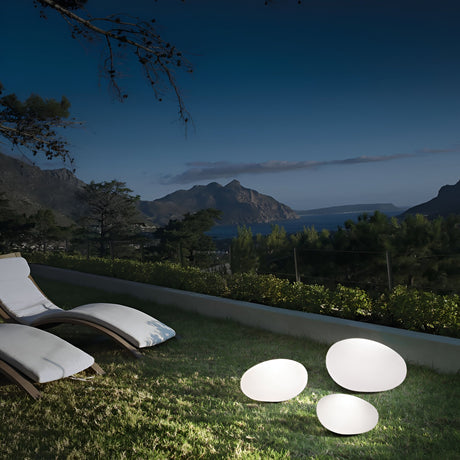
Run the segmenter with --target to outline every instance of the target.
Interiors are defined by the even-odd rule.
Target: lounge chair
[[[60,338],[42,330],[22,325],[1,323],[0,328],[0,371],[28,393],[33,399],[38,399],[41,395],[40,391],[31,382],[43,383],[65,378],[89,368],[99,374],[103,373],[102,369],[95,363],[93,357]]]
[[[159,344],[175,336],[175,331],[156,319],[138,310],[122,305],[107,303],[95,303],[82,305],[69,310],[65,310],[55,305],[43,294],[30,275],[30,268],[26,260],[16,253],[0,257],[0,315],[5,321],[18,323],[36,327],[47,326],[63,323],[68,323],[89,326],[109,336],[138,357],[142,356],[137,349]]]

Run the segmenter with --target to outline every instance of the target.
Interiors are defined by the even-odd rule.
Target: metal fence
[[[431,291],[439,293],[460,293],[460,254],[445,254],[425,255],[414,253],[392,253],[386,251],[297,250],[295,248],[291,254],[266,260],[263,272],[295,281],[301,281],[309,284],[342,285],[358,287],[376,292],[390,290],[396,285],[407,285],[418,289]]]

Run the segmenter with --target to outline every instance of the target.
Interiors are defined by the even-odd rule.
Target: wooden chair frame
[[[34,386],[30,380],[12,366],[5,361],[0,360],[0,372],[26,392],[30,396],[35,400],[40,399],[42,395],[40,391]],[[105,373],[100,366],[96,363],[89,367],[98,375],[102,375]]]

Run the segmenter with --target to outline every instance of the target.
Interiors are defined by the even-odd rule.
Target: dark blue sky
[[[127,63],[123,69],[129,98],[123,105],[112,100],[105,80],[98,77],[99,52],[88,44],[70,39],[67,25],[51,11],[47,21],[41,19],[31,0],[18,0],[3,6],[0,24],[3,45],[0,57],[1,80],[6,89],[26,97],[32,92],[59,99],[64,94],[72,101],[72,115],[86,123],[84,128],[69,132],[78,175],[84,181],[120,179],[145,199],[155,199],[180,188],[216,181],[225,184],[234,178],[297,209],[367,202],[392,202],[397,205],[413,205],[434,197],[440,186],[460,180],[460,7],[458,1],[367,0],[307,1],[279,0],[267,8],[262,0],[186,0],[138,0],[124,1],[88,0],[87,9],[95,15],[124,11],[146,18],[154,17],[164,37],[181,49],[194,66],[194,73],[176,75],[196,128],[185,136],[183,126],[177,120],[177,108],[172,95],[156,103],[137,66]],[[40,166],[62,166],[41,161]]]

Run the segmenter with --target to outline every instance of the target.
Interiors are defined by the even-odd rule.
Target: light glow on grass
[[[109,301],[142,309],[175,329],[180,337],[143,351],[144,359],[136,360],[110,340],[86,328],[64,325],[50,330],[94,356],[107,373],[88,381],[64,380],[38,386],[44,397],[35,403],[5,379],[0,380],[0,442],[3,458],[111,458],[185,458],[261,458],[266,459],[311,458],[403,458],[408,459],[457,458],[460,441],[460,376],[438,374],[426,368],[411,366],[404,384],[388,392],[358,395],[379,409],[379,422],[373,430],[358,436],[346,437],[335,435],[322,426],[316,415],[316,406],[322,397],[342,390],[329,376],[324,364],[328,346],[298,338],[279,335],[247,327],[230,321],[213,319],[121,295],[41,280],[40,284],[56,303],[70,307],[88,302]],[[301,363],[308,369],[308,387],[295,398],[278,404],[267,404],[249,400],[240,390],[240,376],[256,362],[287,357]]]

